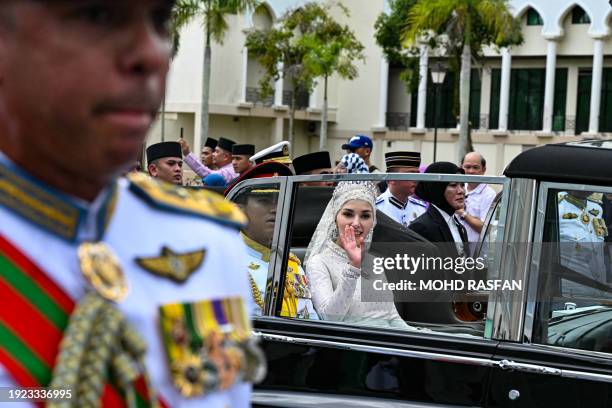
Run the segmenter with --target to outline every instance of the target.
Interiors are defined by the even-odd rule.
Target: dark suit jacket
[[[443,245],[438,245],[438,248],[443,256],[447,256],[455,258],[459,256],[459,254],[454,243],[454,239],[449,227],[444,219],[437,209],[430,205],[425,213],[420,216],[411,223],[408,228],[414,231],[431,242],[438,243],[447,243]]]

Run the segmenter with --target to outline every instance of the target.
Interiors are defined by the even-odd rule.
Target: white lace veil
[[[356,199],[365,201],[371,205],[372,209],[372,214],[374,223],[365,240],[366,248],[371,242],[374,227],[376,224],[376,211],[375,202],[378,191],[376,185],[371,182],[359,181],[348,181],[338,183],[311,239],[305,255],[304,264],[307,265],[310,258],[314,255],[322,252],[328,241],[335,242],[338,236],[338,231],[336,223],[336,216],[340,210],[347,201]]]

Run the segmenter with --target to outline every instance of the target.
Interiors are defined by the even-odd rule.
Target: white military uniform
[[[563,266],[601,283],[606,283],[606,272],[604,256],[604,240],[608,233],[602,218],[602,206],[597,202],[589,198],[585,200],[574,197],[565,192],[559,192],[558,197],[558,204],[561,262]],[[578,283],[567,280],[562,280],[562,292],[566,295],[597,295],[599,291]]]
[[[289,299],[285,299],[283,303],[282,313],[287,316],[308,319],[319,319],[313,305],[306,275],[302,267],[293,255],[291,255],[288,264],[288,273],[286,276],[286,285],[291,285],[291,288],[285,288],[285,298],[292,292],[297,298],[296,316],[290,315],[288,308]],[[256,291],[259,293],[253,293],[255,304],[254,315],[261,315],[268,275],[269,263],[270,249],[254,241],[245,235],[241,234],[247,245],[247,251],[248,257],[247,266],[247,270],[256,288],[252,286],[252,291]]]
[[[186,210],[159,206],[154,197],[138,187],[137,183],[122,178],[110,186],[91,204],[62,194],[33,179],[12,163],[0,151],[0,178],[9,182],[0,185],[0,235],[36,264],[70,297],[76,302],[84,296],[86,289],[91,287],[80,271],[77,249],[82,242],[93,240],[104,243],[114,251],[124,272],[129,288],[128,296],[116,306],[148,346],[145,359],[152,389],[171,407],[250,407],[250,383],[236,383],[223,391],[212,392],[203,396],[183,397],[175,386],[166,359],[166,352],[159,326],[159,309],[161,305],[241,297],[249,310],[253,307],[249,283],[243,268],[247,262],[246,248],[238,232],[243,216],[232,204],[212,196],[208,202],[217,215],[209,217]],[[160,256],[163,246],[178,254],[196,251],[205,251],[203,260],[186,280],[180,283],[147,271],[135,261],[140,258]],[[15,383],[7,368],[0,362],[0,387],[14,387]],[[184,190],[168,186],[164,188],[181,194]],[[11,403],[12,407],[33,406],[27,403]],[[151,186],[160,186],[156,181],[150,181]],[[140,181],[147,181],[142,173]],[[0,351],[4,347],[0,338]]]
[[[426,212],[427,208],[427,202],[413,196],[408,197],[407,203],[403,203],[392,195],[388,188],[385,192],[378,196],[376,203],[376,208],[395,220],[399,223],[407,226],[420,216]]]

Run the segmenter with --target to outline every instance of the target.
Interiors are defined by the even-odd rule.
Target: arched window
[[[543,20],[538,12],[534,8],[530,8],[527,12],[527,25],[534,26],[538,25],[542,25],[544,24]]]
[[[591,22],[590,18],[583,8],[578,5],[576,5],[572,10],[572,24],[590,24]]]

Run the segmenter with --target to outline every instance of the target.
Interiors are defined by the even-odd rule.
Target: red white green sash
[[[24,387],[46,387],[50,382],[53,368],[63,332],[68,323],[69,317],[76,303],[33,262],[4,237],[0,234],[0,362],[10,374],[18,385]],[[101,406],[106,407],[124,407],[125,403],[119,391],[106,382],[101,397]],[[137,394],[137,403],[139,407],[149,407],[154,406],[149,399],[145,381],[141,376],[134,384]],[[160,401],[161,406],[166,405]]]

